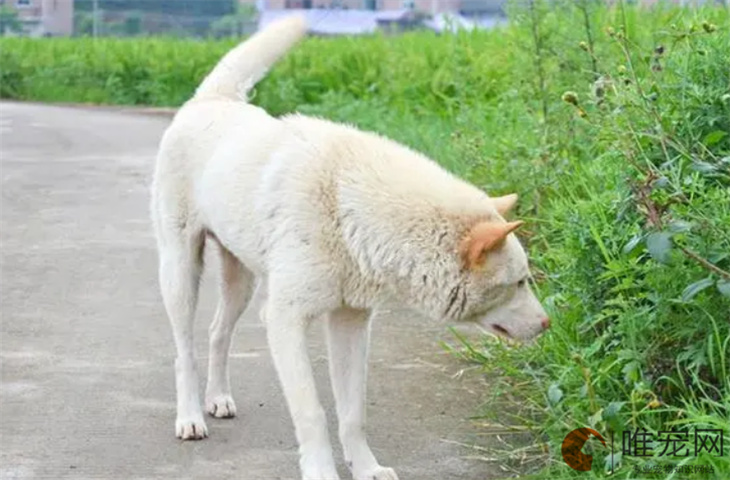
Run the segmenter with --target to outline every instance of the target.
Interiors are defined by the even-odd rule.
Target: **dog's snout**
[[[545,317],[541,319],[541,325],[543,329],[548,329],[550,326],[550,319],[547,317]]]

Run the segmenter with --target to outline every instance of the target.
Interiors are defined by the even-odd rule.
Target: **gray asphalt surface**
[[[2,190],[0,237],[2,243],[1,316],[0,479],[222,479],[265,480],[298,478],[295,436],[266,345],[264,327],[255,316],[257,300],[239,323],[232,349],[231,376],[239,417],[229,420],[207,418],[210,438],[199,442],[181,442],[174,437],[175,396],[173,371],[174,345],[156,283],[156,254],[148,218],[148,189],[157,143],[170,118],[124,112],[0,102],[0,139]],[[488,387],[476,372],[453,378],[464,367],[442,352],[437,340],[451,337],[445,327],[404,312],[385,312],[375,322],[369,384],[368,430],[371,446],[382,464],[396,468],[402,480],[483,480],[500,475],[494,466],[472,459],[476,452],[453,442],[471,443],[477,435],[467,418],[476,413]],[[196,327],[196,341],[201,375],[205,370],[208,322],[212,319],[216,298],[216,259],[209,256]],[[334,412],[320,330],[314,326],[311,350],[320,392],[330,419],[330,433],[335,434]],[[340,461],[341,478],[351,478]]]

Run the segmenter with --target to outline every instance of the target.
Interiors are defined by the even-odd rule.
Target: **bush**
[[[568,430],[589,425],[606,435],[642,427],[653,433],[672,428],[717,428],[730,439],[730,19],[726,9],[627,8],[587,0],[576,2],[527,0],[511,10],[511,26],[488,32],[467,32],[443,36],[421,31],[394,37],[310,39],[288,57],[256,88],[253,102],[276,114],[297,110],[372,129],[421,150],[495,195],[515,191],[522,195],[518,215],[529,222],[522,237],[531,251],[537,288],[553,319],[553,329],[534,345],[519,350],[488,338],[456,352],[498,375],[493,397],[500,423],[529,425],[536,445],[496,456],[508,470],[539,471],[538,478],[567,478],[574,474],[561,460],[560,445]],[[234,42],[177,40],[3,39],[0,43],[3,98],[125,104],[178,105],[189,98],[202,77]],[[730,477],[730,441],[725,440],[723,456],[624,458],[616,476],[636,479],[632,467],[652,463],[710,465],[719,479]],[[591,478],[603,476],[605,452],[597,451]]]

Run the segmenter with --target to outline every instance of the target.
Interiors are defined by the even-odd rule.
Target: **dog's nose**
[[[541,321],[541,326],[542,324],[543,329],[548,329],[550,326],[550,320],[548,317],[544,317]]]

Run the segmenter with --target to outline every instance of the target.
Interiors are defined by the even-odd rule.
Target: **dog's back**
[[[221,142],[232,132],[248,132],[248,138],[260,139],[263,134],[275,135],[278,121],[259,108],[247,103],[250,90],[263,77],[273,64],[306,34],[306,24],[302,17],[294,16],[280,21],[251,37],[226,54],[197,88],[193,97],[181,107],[161,140],[152,186],[151,212],[158,239],[165,229],[159,224],[167,219],[182,224],[200,223],[194,197],[206,166],[219,150]]]

